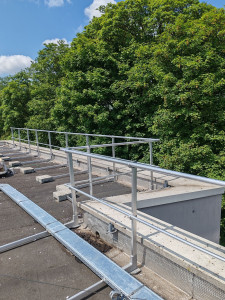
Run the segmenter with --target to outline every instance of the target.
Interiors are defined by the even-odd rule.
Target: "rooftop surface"
[[[84,265],[75,259],[73,255],[51,236],[1,254],[1,268],[0,277],[1,290],[0,299],[43,299],[64,299],[68,298],[99,280],[97,276]],[[70,222],[72,215],[71,203],[69,201],[57,202],[53,200],[53,193],[58,185],[69,182],[69,177],[60,178],[46,184],[41,184],[36,181],[36,175],[55,175],[69,173],[66,167],[54,169],[42,170],[27,175],[21,174],[16,167],[14,176],[0,178],[0,183],[6,183],[11,185],[53,216],[63,223]],[[8,243],[43,231],[43,228],[5,195],[0,191],[0,246]],[[165,299],[171,300],[180,299],[187,300],[192,298],[145,267],[141,267],[141,273],[136,277]],[[99,198],[105,198],[129,210],[125,204],[130,196],[131,190],[128,186],[113,181],[93,186],[95,196]],[[110,249],[99,237],[91,234],[88,230],[81,227],[79,230],[81,235],[90,241],[108,256],[122,266],[129,261],[128,257],[115,248]],[[94,202],[84,201],[83,208],[103,214],[102,219],[113,216],[117,223],[122,223],[126,226],[126,218],[120,219],[119,215],[104,209]],[[150,230],[150,237],[153,233],[155,245],[159,244],[168,251],[168,244],[173,252],[177,250],[177,246],[167,239],[162,238],[166,244],[162,244],[160,234]],[[166,190],[146,193],[142,192],[137,196],[144,200],[157,197],[157,192],[161,193],[163,199]],[[110,288],[102,290],[88,299],[109,299]],[[203,189],[207,192],[216,188],[209,185],[201,184],[202,188],[198,185],[194,192]],[[36,168],[55,164],[52,162],[34,164]],[[211,272],[215,273],[215,260],[209,263]],[[39,158],[20,158],[16,157],[18,161],[37,160]],[[19,152],[6,147],[2,147],[6,153]],[[75,179],[80,180],[87,178],[87,174],[81,174]],[[216,252],[224,256],[222,247],[218,246]],[[222,265],[218,275],[223,277],[223,269]],[[179,187],[179,178],[175,179],[167,177],[171,181],[177,181]],[[84,196],[80,195],[79,201],[87,200]],[[205,240],[200,238],[198,243],[205,244]],[[191,192],[186,181],[187,193]],[[178,231],[175,227],[170,227],[171,231]],[[178,234],[184,235],[184,231],[179,230]],[[192,239],[194,235],[190,234],[188,238]],[[88,187],[81,190],[88,192]],[[167,225],[161,222],[162,228]],[[209,247],[213,248],[211,244],[209,242]],[[181,188],[177,193],[181,193]],[[146,235],[143,231],[142,235]]]
[[[0,254],[1,267],[0,276],[0,286],[1,288],[0,299],[57,299],[66,299],[100,280],[94,273],[71,254],[67,249],[51,236]],[[59,178],[56,181],[45,184],[41,184],[36,181],[36,176],[46,174],[50,175],[63,174],[67,173],[67,168],[63,167],[55,169],[41,170],[34,173],[25,175],[19,172],[19,168],[14,168],[14,175],[0,178],[0,184],[9,184],[22,193],[61,222],[66,223],[70,221],[72,216],[71,204],[69,201],[57,202],[53,200],[53,193],[56,189],[56,185],[64,184],[69,181],[69,177]],[[38,233],[43,232],[43,227],[39,224],[16,204],[6,195],[0,191],[0,246],[29,236]],[[135,276],[141,281],[166,299],[170,300],[181,299],[186,300],[190,297],[146,268],[142,266],[142,272]],[[129,257],[118,249],[112,248],[97,236],[93,235],[89,230],[82,227],[76,230],[82,237],[121,266],[126,265],[129,261]],[[130,188],[121,184],[113,182],[110,182],[94,186],[94,195],[98,197],[107,197],[118,195],[126,194],[130,192]],[[110,288],[106,287],[87,299],[109,299]],[[18,157],[18,150],[12,150],[11,147],[2,146],[0,149],[6,156],[9,152]],[[28,165],[37,168],[56,165],[50,161]],[[35,162],[40,159],[33,157],[17,158],[20,162],[32,161]],[[86,179],[88,174],[79,175],[79,180]],[[83,196],[80,196],[79,201],[85,200]],[[89,188],[83,188],[85,192]]]
[[[0,299],[65,299],[88,287],[99,280],[97,276],[83,264],[76,260],[72,254],[68,251],[58,242],[51,236],[29,244],[1,254],[1,259],[0,284],[1,288]],[[51,182],[47,184],[40,184],[35,179],[36,175],[47,174],[52,175],[66,173],[65,167],[60,169],[51,169],[26,175],[24,175],[18,172],[13,176],[0,179],[0,183],[8,183],[26,196],[63,223],[67,223],[71,220],[72,214],[71,203],[67,201],[59,203],[53,200],[53,193],[56,189],[56,185],[65,183],[68,178],[59,179],[55,182]],[[5,195],[0,191],[0,246],[43,231],[43,228],[30,216]],[[120,194],[128,190],[119,184],[113,183],[108,183],[108,187],[105,191],[101,185],[95,186],[95,194],[102,196],[109,196],[112,189]],[[89,298],[92,299],[107,299],[110,291],[108,288]],[[108,249],[103,242],[92,236],[93,244],[98,245],[100,250]],[[35,166],[46,166],[46,162]],[[83,175],[80,179],[86,177]]]

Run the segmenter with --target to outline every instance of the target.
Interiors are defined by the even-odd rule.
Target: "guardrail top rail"
[[[131,221],[132,236],[131,237],[131,266],[133,269],[137,268],[137,228],[136,221],[144,224],[185,244],[222,261],[225,262],[225,258],[190,242],[156,226],[142,219],[137,217],[137,169],[142,169],[175,176],[196,180],[225,187],[225,181],[217,180],[199,176],[178,172],[165,169],[141,163],[139,163],[123,159],[119,159],[101,155],[63,148],[63,149],[67,154],[70,167],[70,184],[67,184],[67,186],[72,189],[73,203],[75,207],[77,205],[76,200],[76,192],[80,193],[117,211],[129,217]],[[111,204],[104,200],[93,196],[92,193],[89,194],[77,188],[74,183],[73,162],[73,154],[81,155],[101,160],[112,162],[130,167],[132,170],[132,196],[131,203],[132,213],[128,213],[128,212],[116,206]]]
[[[124,136],[110,135],[94,134],[84,133],[80,133],[74,132],[76,133],[71,132],[57,131],[45,130],[37,129],[27,128],[23,128],[11,127],[11,130],[25,130],[41,132],[46,132],[62,134],[75,135],[87,136],[94,137],[102,137],[115,138],[124,139],[141,140],[146,141],[157,142],[160,140],[158,139],[150,138],[138,137]]]
[[[81,151],[64,148],[60,148],[67,153],[71,153],[74,154],[81,155],[106,161],[113,162],[130,167],[146,170],[152,171],[173,176],[186,178],[188,179],[195,180],[211,184],[213,184],[221,186],[225,186],[225,181],[213,179],[196,175],[174,171],[146,164],[119,158],[115,158],[107,156],[96,154],[83,152]]]

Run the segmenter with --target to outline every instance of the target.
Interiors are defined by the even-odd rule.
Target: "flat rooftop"
[[[0,299],[25,299],[29,298],[38,299],[66,299],[100,280],[94,273],[78,260],[57,241],[50,236],[1,254],[1,276],[0,280],[1,288]],[[71,201],[56,202],[53,198],[53,194],[56,190],[56,186],[70,182],[68,177],[58,178],[54,181],[42,184],[36,181],[36,176],[43,175],[55,176],[68,173],[68,167],[61,167],[53,169],[39,169],[35,173],[27,174],[20,173],[19,168],[14,168],[15,174],[4,178],[0,178],[0,182],[9,184],[22,193],[61,222],[65,224],[72,219]],[[43,231],[42,227],[30,216],[0,191],[0,246]],[[157,200],[162,204],[168,204],[177,197],[177,202],[181,194],[185,199],[197,197],[201,189],[208,196],[213,195],[218,188],[222,194],[222,188],[207,184],[198,184],[192,181],[192,189],[190,185],[190,181],[158,174],[159,181],[163,182],[167,180],[170,184],[174,183],[174,188],[155,191],[144,191],[140,188],[138,195],[139,209],[154,205]],[[171,300],[179,299],[184,300],[195,298],[169,282],[142,264],[140,273],[136,277],[164,299]],[[105,199],[129,211],[131,188],[125,182],[105,182],[93,186],[94,196]],[[104,237],[93,222],[91,232],[85,224],[75,231],[121,266],[129,262],[129,257],[110,243],[107,243],[107,239],[102,240],[97,233]],[[81,212],[86,212],[106,222],[113,219],[118,229],[124,232],[129,231],[129,218],[125,218],[94,201],[88,201],[86,196],[80,195],[79,199]],[[178,249],[180,260],[185,251],[185,246],[180,247],[170,239],[163,236],[153,230],[148,230],[143,226],[139,226],[139,240],[144,237],[149,238],[154,245],[174,255]],[[196,236],[170,225],[153,218],[150,219],[160,226],[178,235],[185,236],[187,240],[194,240]],[[20,158],[15,155],[20,162],[33,161],[29,166],[40,168],[48,166],[53,166],[60,163],[53,161],[34,163],[41,158],[34,157]],[[216,253],[225,257],[225,252],[223,247],[199,238],[196,244],[214,249]],[[111,290],[108,286],[87,299],[108,299]],[[218,277],[222,288],[225,277],[223,266],[219,261]],[[209,273],[216,273],[217,268],[215,259],[206,263],[209,267]],[[8,145],[1,148],[5,155],[19,151]],[[200,253],[196,259],[192,259],[192,253],[188,252],[188,261],[194,261],[194,266],[198,265],[198,260],[204,257]],[[76,179],[81,180],[88,179],[88,174],[80,174]],[[85,187],[81,189],[88,193],[90,188]],[[149,174],[143,174],[144,181]],[[189,267],[184,262],[184,268]],[[80,218],[81,224],[84,219]]]
[[[39,240],[0,254],[1,265],[0,278],[0,284],[1,288],[0,299],[62,299],[66,299],[100,280],[92,271],[72,255],[67,249],[51,236]],[[40,170],[34,173],[28,174],[22,174],[18,168],[14,168],[14,175],[0,178],[0,184],[9,184],[34,202],[57,219],[63,223],[69,222],[72,217],[71,201],[56,202],[53,198],[53,194],[56,190],[56,186],[68,182],[68,177],[59,178],[53,182],[42,184],[36,181],[36,176],[49,174],[48,175],[64,174],[69,171],[65,166],[61,168]],[[0,246],[10,243],[37,233],[43,232],[43,227],[2,192],[0,192]],[[118,249],[110,246],[100,238],[84,227],[73,230],[99,250],[122,266],[129,262],[129,257]],[[172,287],[168,290],[168,284],[155,274],[152,274],[147,268],[143,268],[142,272],[136,277],[147,285],[154,287],[155,291],[162,294],[170,294],[169,299],[188,299],[185,294],[178,289]],[[115,182],[105,182],[107,183],[94,185],[94,194],[98,197],[107,197],[118,194],[119,195],[129,193],[131,188]],[[31,160],[36,164],[30,164],[28,165],[37,168],[57,165],[52,162],[35,163],[39,159],[34,157],[15,159],[24,162]],[[88,299],[109,299],[110,288],[106,287],[89,297]],[[6,154],[19,152],[7,147],[0,147]],[[87,179],[87,174],[79,175],[79,180]],[[79,201],[85,200],[83,196],[80,196]],[[83,188],[84,191],[88,191],[88,188]],[[170,293],[171,288],[173,289],[173,294]],[[166,293],[163,288],[164,285]]]
[[[1,288],[0,299],[66,299],[100,280],[94,273],[83,264],[75,259],[73,255],[57,241],[50,236],[40,240],[6,252],[0,255],[1,266],[0,277],[0,284]],[[40,185],[35,179],[37,173],[25,175],[17,173],[13,176],[4,178],[0,178],[0,183],[8,183],[48,212],[63,223],[70,222],[72,215],[71,204],[68,200],[61,203],[54,201],[52,196],[57,184],[64,183],[66,179],[60,179],[55,182]],[[4,194],[0,191],[0,246],[43,231],[43,228],[30,216]],[[107,288],[90,297],[90,299],[107,299],[111,288]],[[94,236],[90,236],[94,243],[100,250],[104,251],[111,248]],[[50,170],[46,173],[54,174],[56,170]],[[103,193],[100,185],[98,193]],[[57,172],[65,172],[65,167],[64,170],[57,170]],[[39,167],[46,165],[47,164],[38,164]],[[118,189],[122,188],[118,185]]]

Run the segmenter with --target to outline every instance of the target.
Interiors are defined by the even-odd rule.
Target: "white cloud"
[[[53,43],[54,44],[58,44],[59,41],[63,40],[65,44],[70,44],[70,42],[69,42],[64,38],[62,39],[57,38],[53,39],[48,39],[46,40],[41,44],[45,45],[43,44],[48,44]]]
[[[70,3],[71,3],[71,0],[45,0],[44,2],[47,6],[52,7],[59,7],[63,6],[65,2]]]
[[[112,0],[93,0],[93,2],[89,7],[85,8],[85,15],[91,20],[94,16],[96,17],[100,17],[101,15],[101,13],[96,9],[103,5],[108,5],[106,4],[111,3],[116,4],[116,1]]]
[[[81,33],[84,29],[83,25],[80,25],[75,31],[75,35],[77,33]]]
[[[19,55],[14,55],[10,56],[0,56],[0,76],[9,75],[13,75],[18,72],[25,68],[30,67],[32,61],[33,61],[29,56]]]

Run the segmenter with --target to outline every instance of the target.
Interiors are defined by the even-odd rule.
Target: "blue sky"
[[[71,42],[76,35],[91,19],[94,15],[99,14],[96,10],[97,7],[111,2],[115,3],[124,0],[0,0],[0,76],[4,76],[9,74],[13,74],[30,65],[31,60],[35,59],[39,50],[43,48],[43,42],[57,41],[57,39],[65,39],[66,42]],[[207,2],[217,7],[223,7],[225,4],[225,0],[207,0]]]

